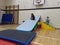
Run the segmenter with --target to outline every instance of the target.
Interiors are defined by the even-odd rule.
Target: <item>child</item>
[[[33,13],[31,13],[31,18],[29,19],[34,20],[35,20],[35,17]]]
[[[49,17],[47,15],[46,23],[49,24]]]

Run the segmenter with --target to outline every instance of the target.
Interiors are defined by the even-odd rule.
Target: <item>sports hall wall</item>
[[[45,21],[46,17],[49,16],[50,18],[50,24],[56,27],[56,28],[60,28],[60,9],[46,9],[44,10],[31,10],[19,11],[19,23],[20,25],[23,21],[24,20],[29,19],[31,13],[35,13],[33,14],[41,16],[43,21]],[[45,4],[41,6],[38,7],[33,4],[33,0],[6,0],[5,4],[8,5],[18,5],[18,3],[20,7],[18,8],[23,9],[28,9],[37,8],[44,7],[42,8],[49,7],[60,7],[60,0],[45,0]]]
[[[5,0],[0,0],[0,9],[3,9],[5,5],[3,4],[5,4]],[[0,10],[0,23],[1,21],[2,15],[4,12]]]

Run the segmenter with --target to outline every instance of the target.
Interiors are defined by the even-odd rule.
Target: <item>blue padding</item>
[[[36,36],[36,33],[35,32],[22,32],[22,31],[18,31],[18,30],[4,30],[4,31],[0,31],[0,39],[4,39],[8,41],[14,42],[22,45],[29,45],[31,41],[33,40],[33,39]],[[22,37],[22,39],[20,39]],[[28,37],[28,38],[27,37]],[[26,38],[27,38],[27,39]],[[26,39],[26,40],[25,39]],[[24,40],[24,41],[23,41]]]
[[[16,30],[27,31],[32,31],[36,25],[36,24],[38,21],[40,17],[41,16],[35,16],[35,20],[29,20],[31,19],[27,20],[16,28]]]
[[[8,24],[6,23],[10,24],[12,22],[13,14],[3,14],[2,17],[1,23],[4,24]]]
[[[23,45],[29,45],[30,43],[36,35],[36,33],[34,33],[30,39],[26,42],[20,41],[22,40],[17,40],[15,39],[2,36],[0,36],[0,39],[3,39],[13,42]]]

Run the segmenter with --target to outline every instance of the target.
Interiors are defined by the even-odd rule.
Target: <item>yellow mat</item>
[[[55,28],[54,27],[43,22],[41,24],[41,28],[48,30],[55,30]]]

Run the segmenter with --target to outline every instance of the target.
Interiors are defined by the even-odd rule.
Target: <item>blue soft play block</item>
[[[27,31],[32,31],[36,25],[40,17],[41,16],[35,16],[35,20],[30,20],[32,19],[27,20],[16,28],[16,30]]]
[[[4,24],[10,24],[12,22],[13,14],[3,14],[2,17],[1,23]]]
[[[28,32],[16,30],[9,29],[11,30],[8,30],[0,31],[0,40],[1,38],[12,42],[13,42],[23,45],[29,45],[30,43],[36,35],[36,33],[34,32]]]

